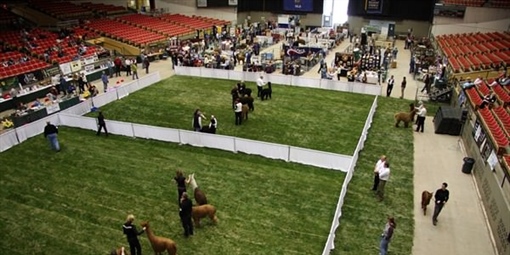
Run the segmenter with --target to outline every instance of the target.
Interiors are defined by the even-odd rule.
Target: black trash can
[[[466,157],[463,159],[464,163],[462,168],[462,172],[467,174],[471,174],[475,161],[474,159],[469,157]]]

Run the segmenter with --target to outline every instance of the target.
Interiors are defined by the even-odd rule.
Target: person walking
[[[182,194],[186,192],[186,179],[184,176],[182,171],[181,170],[177,170],[176,172],[176,176],[174,178],[175,182],[176,180],[178,195],[178,202],[180,205]]]
[[[394,77],[392,74],[389,80],[388,79],[387,88],[387,92],[386,90],[387,97],[390,97],[391,93],[393,89],[394,83]]]
[[[129,58],[126,58],[124,63],[126,68],[126,76],[128,76],[128,78],[131,74],[131,67],[130,69],[132,62]]]
[[[101,79],[103,83],[104,89],[105,94],[107,91],[109,80],[108,81],[108,76],[105,72],[104,70],[102,73]]]
[[[241,125],[242,123],[242,103],[238,100],[240,99],[236,99],[234,110],[235,114],[235,125]]]
[[[406,82],[406,78],[404,75],[403,80],[401,84],[401,97],[399,98],[403,99],[404,95],[404,92],[406,87],[407,81]]]
[[[132,77],[133,81],[134,80],[136,76],[136,79],[139,79],[137,72],[137,66],[136,61],[133,61],[131,64],[130,69],[131,67]]]
[[[379,201],[383,201],[384,197],[385,186],[390,176],[390,166],[389,162],[385,161],[384,163],[384,167],[382,167],[379,171],[379,183],[378,185],[376,194],[377,194]]]
[[[427,111],[423,103],[418,107],[416,108],[417,110],[417,126],[415,131],[418,132],[424,132],[424,124],[427,112]]]
[[[393,217],[388,217],[387,222],[381,235],[380,250],[380,255],[387,255],[388,251],[389,243],[393,235],[394,231],[396,227],[396,223]]]
[[[434,226],[436,226],[438,221],[437,218],[442,210],[442,209],[447,202],[449,198],[449,192],[447,189],[448,185],[445,181],[443,184],[442,182],[442,187],[435,192],[435,204],[434,213],[432,218],[432,222]]]
[[[103,113],[100,111],[97,118],[98,130],[96,134],[98,136],[99,136],[102,129],[104,129],[106,136],[108,136],[108,132],[106,126]]]
[[[386,160],[386,156],[384,155],[382,155],[376,163],[374,169],[374,178],[372,190],[377,192],[377,188],[379,184],[379,172],[384,166],[384,164]]]
[[[144,232],[146,228],[145,227],[140,231],[138,232],[135,225],[133,225],[133,223],[135,219],[134,215],[130,214],[131,215],[128,215],[125,223],[124,223],[122,227],[123,229],[123,233],[126,235],[128,243],[129,243],[131,255],[141,255],[142,251],[140,243],[138,239],[138,235],[140,235]]]
[[[263,90],[263,86],[266,85],[266,84],[263,79],[263,76],[260,76],[257,80],[256,82],[257,86],[257,97],[261,98],[261,91]]]
[[[192,211],[192,202],[190,198],[189,200],[188,194],[184,191],[180,200],[180,210],[179,214],[183,228],[184,228],[184,235],[185,237],[189,237],[189,235],[193,235]]]
[[[58,139],[58,128],[54,125],[47,121],[47,125],[45,126],[44,133],[44,137],[48,139],[49,142],[52,149],[58,152],[60,151],[60,147]]]
[[[146,56],[143,61],[143,67],[145,68],[146,72],[147,75],[149,72],[150,61],[149,60],[147,56]]]

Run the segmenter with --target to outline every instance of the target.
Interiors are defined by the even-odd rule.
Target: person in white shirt
[[[234,111],[235,115],[235,125],[241,125],[242,123],[242,103],[237,98],[235,105]]]
[[[386,156],[384,155],[382,155],[379,159],[375,165],[374,170],[374,180],[372,190],[375,191],[376,191],[379,184],[379,172],[384,166],[384,164],[386,160]]]
[[[477,86],[478,86],[483,83],[483,80],[479,75],[476,80],[475,78],[474,85]]]
[[[266,84],[263,79],[263,76],[261,76],[257,79],[256,84],[257,82],[257,89],[258,89],[257,93],[257,97],[259,97],[260,99],[262,88],[263,90],[263,86],[267,85]]]
[[[209,128],[209,133],[215,134],[216,132],[217,127],[218,123],[217,120],[214,115],[211,115],[209,127],[208,130]]]
[[[379,199],[379,201],[382,201],[384,198],[384,192],[385,186],[390,176],[390,167],[389,162],[385,162],[383,167],[379,170],[379,182],[377,190],[377,195]]]
[[[126,76],[130,76],[131,74],[131,64],[132,64],[130,59],[128,58],[126,58],[125,62],[126,72]]]
[[[416,108],[417,112],[417,127],[415,131],[418,132],[424,132],[424,122],[426,117],[427,111],[423,103],[422,103]]]

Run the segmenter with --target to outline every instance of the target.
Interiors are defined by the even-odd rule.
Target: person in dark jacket
[[[58,129],[55,125],[51,124],[48,120],[46,127],[45,125],[44,133],[44,137],[47,138],[50,143],[51,148],[56,151],[59,152],[60,150],[60,148],[58,140]]]
[[[142,251],[140,243],[138,239],[138,235],[140,235],[144,232],[145,228],[145,227],[140,231],[138,232],[135,225],[133,225],[134,219],[135,219],[134,215],[131,214],[127,216],[126,223],[122,226],[123,228],[123,233],[126,235],[128,243],[129,243],[131,255],[141,255]]]
[[[185,194],[186,190],[186,179],[184,176],[182,171],[181,170],[177,170],[176,172],[176,176],[174,178],[175,182],[176,181],[178,193],[178,203],[180,204],[181,199],[184,192]]]
[[[185,191],[182,195],[180,202],[180,210],[179,214],[183,228],[184,228],[184,233],[185,237],[188,237],[189,235],[193,235],[192,211],[192,202],[188,197],[187,193]]]
[[[96,135],[99,136],[102,129],[104,129],[106,136],[108,136],[108,132],[106,126],[103,113],[100,111],[98,116],[97,118],[98,126],[98,130]]]
[[[435,204],[434,213],[432,218],[432,222],[434,226],[437,225],[438,220],[437,219],[437,218],[442,210],[442,209],[447,202],[449,198],[449,192],[447,189],[448,184],[447,183],[443,183],[441,188],[436,191],[435,194]]]

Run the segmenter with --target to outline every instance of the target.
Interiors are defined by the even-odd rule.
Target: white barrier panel
[[[189,70],[185,72],[189,73],[189,75],[194,76],[202,77],[202,69],[204,68],[199,68],[187,67],[183,67],[189,69]]]
[[[235,138],[235,147],[236,151],[245,153],[250,154],[260,155],[267,158],[278,159],[288,161],[289,155],[289,145],[283,145],[263,142],[250,140],[245,139]]]
[[[118,121],[107,120],[106,122],[106,126],[109,133],[113,134],[126,136],[130,137],[134,137],[133,127],[131,123],[122,122]]]
[[[87,113],[91,110],[92,106],[92,102],[91,99],[88,99],[76,105],[62,111],[61,112],[69,114],[80,115],[86,114]]]
[[[198,133],[201,143],[204,147],[218,149],[233,152],[235,151],[235,138],[233,137],[204,133]]]
[[[244,73],[242,71],[238,71],[230,70],[228,74],[229,79],[232,80],[239,81],[237,82],[244,80]]]
[[[62,114],[59,114],[61,125],[71,127],[79,128],[89,130],[97,131],[97,127],[98,128],[96,119],[89,117],[88,117],[66,114],[60,113]]]
[[[193,75],[189,72],[193,69],[188,68],[190,67],[179,66],[175,66],[174,70],[176,75],[192,76],[196,76],[200,76],[200,68],[197,68],[198,73],[199,74],[195,73]]]
[[[347,172],[351,163],[353,157],[348,156],[308,149],[295,147],[290,147],[289,161],[294,162],[325,168],[343,171],[343,172]]]
[[[198,132],[193,131],[179,130],[180,140],[181,143],[183,144],[187,144],[198,147],[204,147],[204,146],[201,142],[201,137],[197,134]]]
[[[266,74],[257,72],[244,72],[244,81],[251,82],[256,82],[256,81],[261,75],[263,76],[265,81],[267,81],[266,77],[265,79]],[[285,85],[287,85],[286,83]]]
[[[280,84],[287,85],[291,84],[291,76],[286,75],[270,74],[266,74],[267,80],[265,81],[268,81],[274,84]]]
[[[138,79],[138,81],[140,88],[144,88],[149,86],[160,81],[161,79],[159,71],[156,72],[148,74],[140,79]]]
[[[98,108],[103,106],[118,99],[116,90],[111,90],[106,93],[100,94],[92,98],[93,105]]]
[[[315,78],[309,78],[297,76],[292,76],[292,80],[290,85],[294,86],[305,87],[315,88],[319,88],[320,86],[321,79]]]
[[[212,78],[214,77],[213,70],[215,69],[209,68],[197,68],[200,69],[200,76],[198,77],[208,78]],[[188,68],[190,68],[189,66]]]
[[[373,95],[378,96],[382,94],[382,86],[380,85],[364,85],[366,86],[365,90],[365,94]]]
[[[135,82],[131,82],[125,85],[117,87],[116,88],[117,95],[117,99],[121,99],[129,95],[130,92],[129,91],[130,87],[134,84],[136,84],[136,80]]]
[[[134,135],[136,137],[156,140],[169,142],[180,143],[179,130],[167,128],[152,126],[137,124],[132,124]]]
[[[16,131],[17,130],[13,129],[0,134],[0,152],[1,152],[5,151],[14,146],[18,144],[18,140],[16,135]]]
[[[18,137],[19,143],[21,143],[25,141],[30,138],[40,134],[44,132],[44,127],[46,126],[46,122],[48,121],[53,124],[55,125],[59,125],[60,123],[58,114],[54,114],[46,117],[42,119],[29,123],[15,129]]]
[[[122,87],[127,91],[128,95],[129,94],[133,93],[143,88],[137,79],[129,84]]]
[[[213,69],[211,78],[222,79],[229,79],[229,70],[221,69]]]
[[[336,81],[325,79],[321,79],[320,88],[328,90],[342,91],[346,92],[350,92],[349,85],[351,83],[347,83]]]

